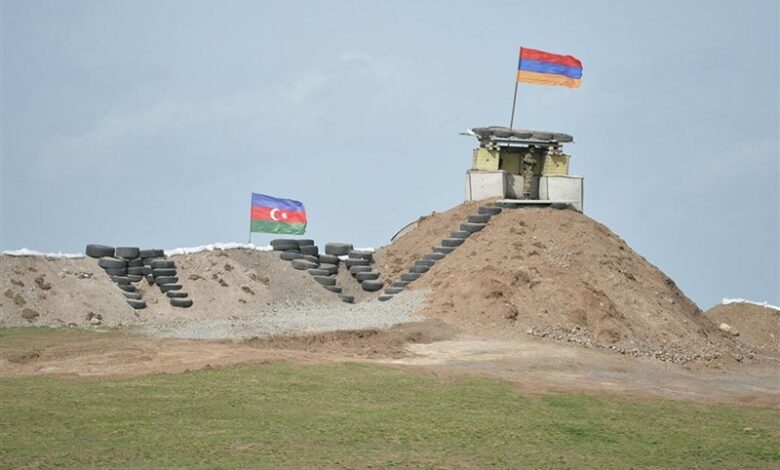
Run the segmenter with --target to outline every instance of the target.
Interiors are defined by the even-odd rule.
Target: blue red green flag
[[[303,204],[299,201],[288,199],[277,198],[261,194],[252,193],[251,212],[251,232],[259,232],[289,234],[304,234],[306,229],[307,221],[306,211]]]

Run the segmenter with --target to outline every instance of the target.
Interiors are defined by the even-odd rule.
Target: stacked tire
[[[351,243],[336,242],[330,242],[325,244],[324,251],[325,249],[325,254],[320,256],[323,261],[328,261],[334,265],[339,266],[340,261],[351,252],[355,249]],[[354,303],[354,296],[343,293],[339,287],[338,293],[334,290],[342,301],[346,303]],[[351,268],[348,258],[345,262],[345,266],[348,270]]]
[[[143,262],[140,256],[140,250],[136,247],[119,247],[115,248],[104,245],[89,244],[86,248],[86,255],[98,259],[98,264],[121,291],[127,302],[134,309],[143,309],[147,306],[135,284],[143,279]]]
[[[373,252],[365,251],[351,250],[344,264],[348,267],[350,273],[361,285],[362,289],[369,292],[373,292],[381,290],[384,286],[384,282],[380,280],[380,273],[373,268],[374,261],[373,256]]]
[[[146,279],[149,285],[158,285],[167,296],[173,306],[186,308],[192,305],[192,301],[177,282],[176,271],[174,262],[165,258],[164,250],[158,249],[142,250],[137,247],[113,247],[92,244],[86,246],[86,254],[91,257],[98,258],[98,264],[122,292],[129,305],[135,309],[144,309],[147,305],[140,291],[136,288],[136,283]]]
[[[411,283],[418,279],[432,268],[438,262],[464,243],[472,234],[481,231],[487,224],[492,216],[502,213],[502,208],[497,206],[483,206],[478,209],[478,214],[469,215],[466,222],[460,225],[459,229],[451,231],[448,237],[443,239],[439,245],[432,248],[432,252],[425,255],[414,263],[405,273],[401,274],[400,279],[384,289],[383,295],[379,296],[380,301],[390,300],[395,295],[401,292]]]
[[[342,292],[342,288],[338,286],[336,277],[340,261],[338,256],[327,253],[321,254],[313,240],[278,239],[270,241],[272,248],[276,251],[281,251],[280,258],[291,262],[293,268],[307,271],[317,283],[327,290],[339,295],[343,301],[346,296]]]
[[[153,282],[168,298],[172,306],[176,307],[187,308],[192,306],[193,302],[186,292],[182,290],[183,286],[179,281],[177,274],[177,269],[174,261],[164,256],[164,255],[148,259],[148,266],[150,269],[150,275]]]

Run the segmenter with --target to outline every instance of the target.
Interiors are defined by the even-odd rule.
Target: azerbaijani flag
[[[578,59],[570,55],[559,55],[533,49],[520,47],[520,51],[517,75],[517,81],[542,85],[557,85],[572,88],[579,88],[582,75],[582,64]]]
[[[251,212],[251,225],[250,232],[261,232],[291,234],[304,234],[306,229],[307,219],[305,209],[302,203],[294,200],[277,198],[261,194],[252,193]]]

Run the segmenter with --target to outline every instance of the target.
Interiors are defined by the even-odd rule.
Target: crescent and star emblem
[[[283,219],[287,219],[288,215],[284,212],[281,211],[277,208],[275,208],[270,211],[270,218],[275,221],[280,221],[280,220],[279,216],[280,214],[282,220]],[[278,213],[279,215],[274,215],[276,214],[274,213]]]

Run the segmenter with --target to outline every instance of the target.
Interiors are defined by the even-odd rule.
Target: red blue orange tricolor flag
[[[262,194],[252,193],[251,210],[251,224],[250,232],[261,232],[291,234],[304,234],[306,229],[307,219],[306,212],[303,204],[299,201],[288,199],[276,198]]]
[[[543,85],[555,85],[575,88],[579,88],[582,75],[582,63],[572,55],[562,55],[521,47],[520,49],[517,76],[517,82],[529,83]]]

